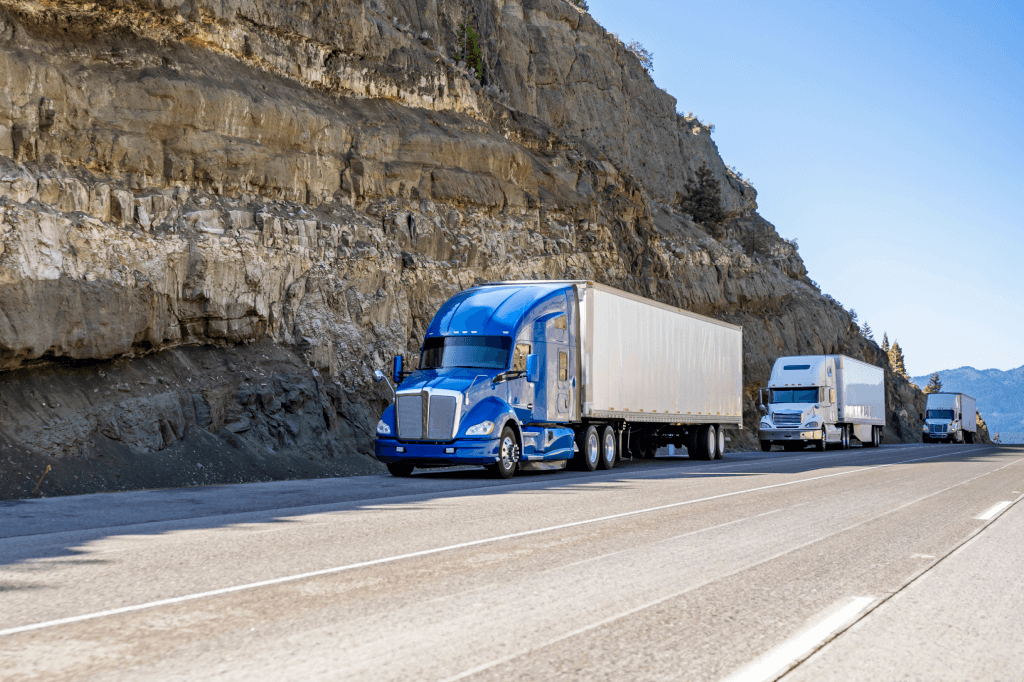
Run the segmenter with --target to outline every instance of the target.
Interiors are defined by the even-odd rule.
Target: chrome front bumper
[[[819,429],[759,429],[759,439],[763,441],[810,441],[821,440],[823,432]]]

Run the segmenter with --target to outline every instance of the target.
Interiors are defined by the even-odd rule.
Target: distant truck
[[[922,439],[924,443],[942,442],[955,443],[975,443],[977,427],[976,400],[963,393],[940,392],[927,394]]]
[[[562,469],[573,459],[582,470],[611,469],[622,452],[649,458],[662,445],[686,446],[694,459],[722,458],[726,428],[742,428],[742,328],[588,281],[522,281],[480,285],[457,294],[443,304],[426,330],[417,369],[406,373],[402,356],[395,357],[393,373],[395,404],[387,407],[376,427],[375,454],[395,476],[409,476],[414,468],[482,464],[504,479],[518,469]],[[377,381],[387,380],[384,373],[376,370]]]
[[[766,414],[760,420],[759,435],[761,449],[768,452],[773,445],[781,445],[787,450],[803,449],[810,443],[823,451],[831,445],[843,449],[849,448],[852,441],[858,441],[866,448],[880,445],[885,424],[885,398],[883,369],[843,355],[785,356],[777,359],[774,365],[768,387],[759,391],[760,410]]]

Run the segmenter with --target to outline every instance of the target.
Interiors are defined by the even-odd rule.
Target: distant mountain
[[[1003,443],[1024,443],[1024,366],[1007,371],[993,369],[979,370],[969,367],[938,371],[944,391],[965,393],[977,399],[977,406],[988,427],[990,435],[1000,434]],[[912,377],[912,381],[923,388],[927,385],[930,375]]]

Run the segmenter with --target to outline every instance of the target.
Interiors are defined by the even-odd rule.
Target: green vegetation
[[[458,41],[459,59],[465,63],[467,67],[473,69],[478,80],[483,81],[483,72],[482,51],[480,45],[480,36],[469,21],[459,24],[456,34]]]
[[[570,0],[570,2],[585,11],[589,11],[589,7],[586,0]]]
[[[706,162],[696,171],[696,183],[686,182],[686,191],[680,203],[680,209],[691,216],[694,221],[706,227],[714,227],[724,222],[727,216],[721,206],[721,186]]]
[[[897,340],[893,344],[888,353],[890,364],[894,372],[895,373],[905,378],[909,379],[905,366],[905,362],[903,352]]]
[[[943,386],[937,371],[929,377],[929,381],[925,388],[923,389],[926,394],[931,393],[936,393],[941,391]]]

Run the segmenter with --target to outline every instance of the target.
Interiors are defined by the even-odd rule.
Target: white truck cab
[[[819,355],[815,356],[792,356],[779,358],[774,365],[768,387],[759,392],[759,402],[764,415],[760,422],[759,435],[762,451],[769,451],[773,445],[781,445],[787,450],[803,449],[809,443],[822,450],[832,444],[844,449],[849,447],[852,439],[858,440],[866,447],[875,447],[880,443],[885,414],[883,376],[883,369],[842,355]]]

